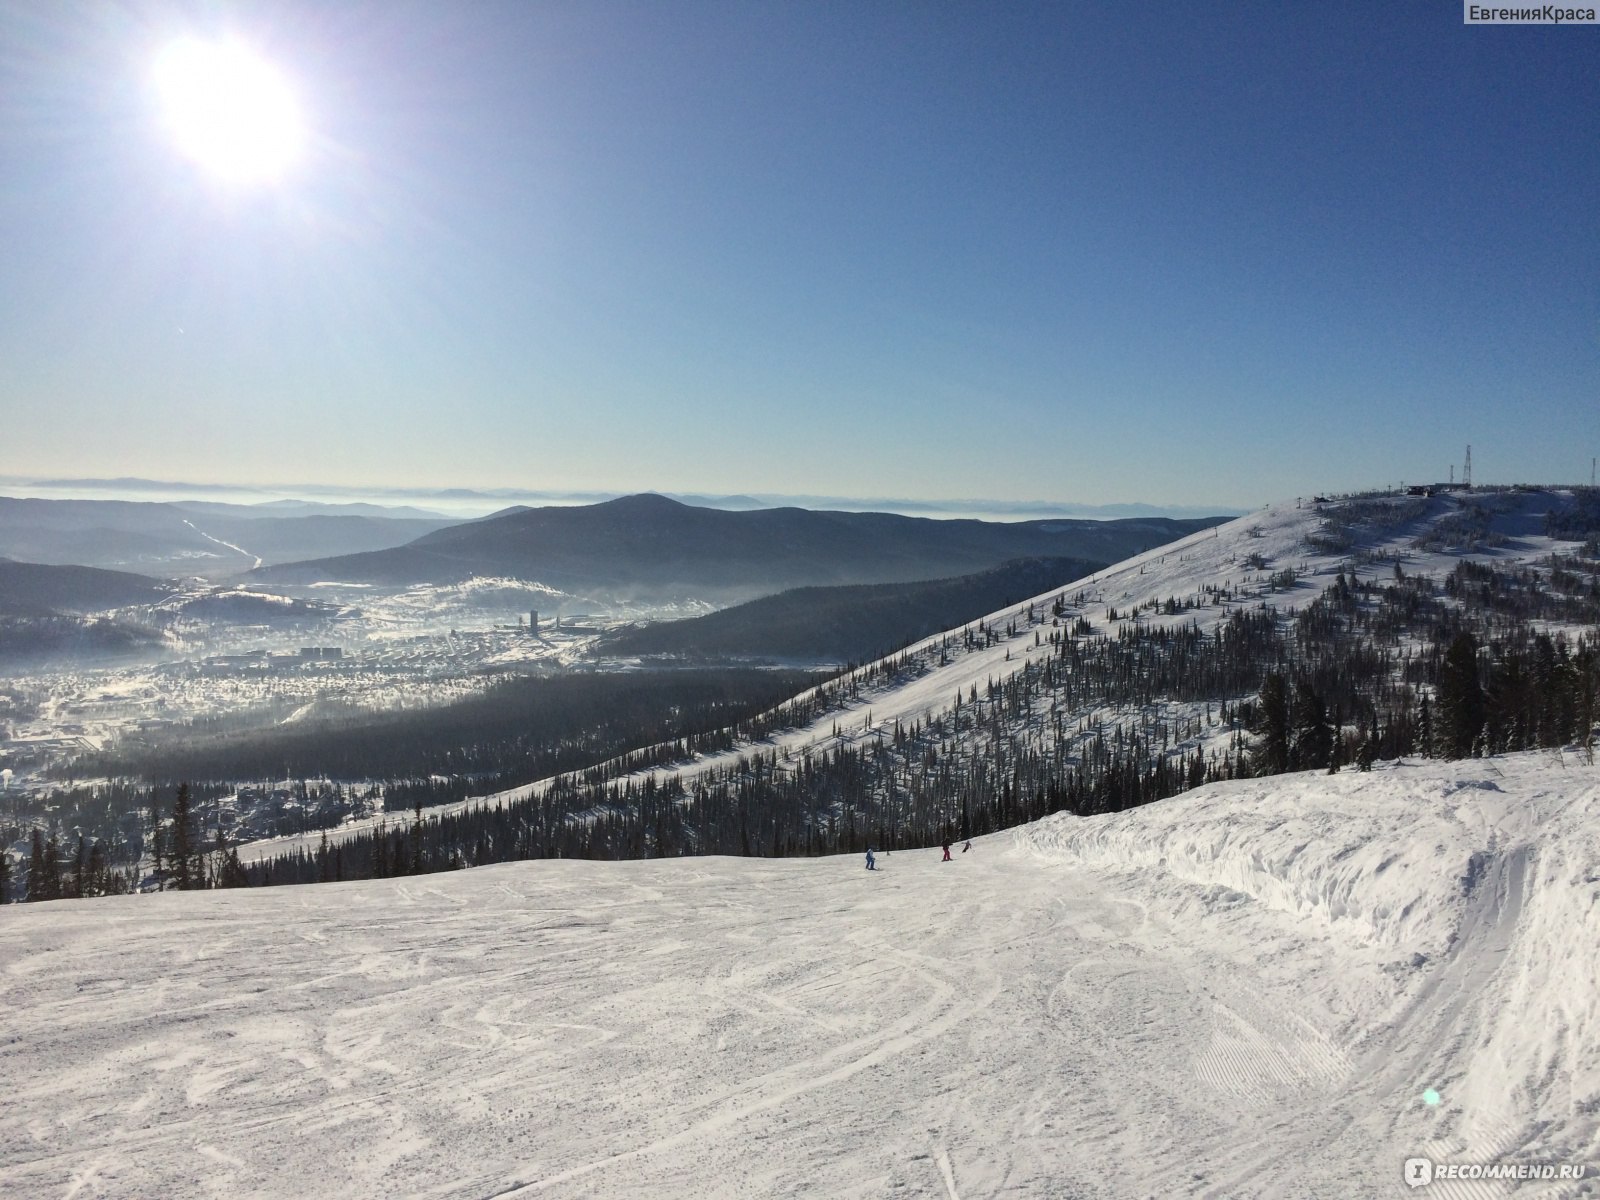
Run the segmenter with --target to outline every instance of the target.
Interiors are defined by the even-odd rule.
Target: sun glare
[[[276,182],[301,154],[304,138],[300,107],[285,77],[269,62],[240,42],[187,38],[169,45],[155,61],[154,82],[171,133],[180,152],[211,176],[228,185],[239,186]]]

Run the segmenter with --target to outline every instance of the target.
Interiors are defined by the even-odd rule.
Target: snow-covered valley
[[[1600,769],[1545,751],[1496,759],[1219,783],[1127,813],[1083,819],[1060,815],[954,849],[892,852],[869,874],[855,857],[785,860],[699,858],[611,863],[536,861],[376,882],[10,906],[0,924],[7,1102],[0,1110],[0,1190],[7,1196],[1027,1196],[1362,1196],[1403,1194],[1402,1162],[1586,1164],[1599,1152]],[[1518,1196],[1593,1195],[1591,1179],[1520,1184]],[[1507,1184],[1437,1182],[1429,1195],[1511,1195]]]

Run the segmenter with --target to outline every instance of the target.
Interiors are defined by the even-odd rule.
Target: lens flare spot
[[[153,73],[154,86],[169,130],[179,151],[212,177],[232,186],[266,183],[278,180],[299,156],[305,139],[301,111],[292,88],[276,67],[247,46],[237,41],[208,41],[190,36],[170,44],[157,56]]]

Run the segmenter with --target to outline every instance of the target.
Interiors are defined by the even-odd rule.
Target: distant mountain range
[[[399,545],[452,523],[442,518],[395,517],[377,506],[306,504],[237,505],[186,501],[171,503],[105,500],[61,500],[0,497],[0,556],[42,564],[91,566],[160,575],[232,575],[265,563],[380,549]]]
[[[619,492],[515,488],[380,488],[318,484],[270,486],[203,484],[124,477],[116,479],[39,479],[0,475],[0,488],[59,498],[101,497],[108,499],[169,500],[214,500],[251,508],[312,503],[327,514],[337,511],[353,514],[417,517],[478,516],[510,504],[548,506],[598,503],[622,497]],[[1037,519],[1059,516],[1098,519],[1156,516],[1183,518],[1243,513],[1238,507],[1137,503],[1091,504],[1067,501],[978,498],[939,499],[770,493],[728,494],[666,492],[670,497],[693,506],[735,510],[782,507],[1004,520]]]
[[[683,595],[729,603],[794,587],[938,579],[980,571],[1017,558],[1071,558],[1111,563],[1216,523],[1223,518],[1182,519],[1154,518],[1103,521],[1058,519],[1018,522],[939,520],[896,515],[782,508],[735,512],[687,505],[660,495],[643,494],[592,505],[519,509],[431,532],[401,547],[264,567],[252,579],[279,584],[331,581],[396,585],[455,582],[478,575],[530,579],[565,590],[614,595]]]
[[[358,516],[388,520],[412,519],[442,524],[454,520],[443,514],[414,506],[386,506],[363,502],[324,503],[295,499],[282,499],[245,505],[226,502],[204,501],[176,501],[171,504],[188,512],[233,518]]]

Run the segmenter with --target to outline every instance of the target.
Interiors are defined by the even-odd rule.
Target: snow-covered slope
[[[1403,1160],[1593,1162],[1600,1156],[1600,872],[1600,769],[1550,753],[1217,784],[1114,817],[1057,817],[977,841],[970,853],[894,852],[870,875],[855,858],[781,860],[698,858],[619,863],[541,861],[376,882],[35,904],[0,908],[0,1193],[7,1197],[235,1196],[880,1197],[1400,1196]],[[1518,1197],[1592,1195],[1592,1181],[1522,1184]],[[1503,1184],[1435,1183],[1425,1195],[1511,1195]]]
[[[1576,546],[1543,535],[1545,513],[1571,502],[1570,493],[1510,490],[1423,497],[1379,497],[1322,503],[1307,499],[1283,502],[1142,554],[1069,585],[995,613],[947,635],[935,635],[894,656],[896,670],[874,677],[871,665],[855,674],[866,682],[840,706],[764,740],[653,772],[687,781],[704,772],[729,769],[750,753],[775,753],[781,770],[795,769],[802,757],[892,736],[896,727],[950,718],[957,697],[980,696],[1031,664],[1036,668],[1057,652],[1049,637],[1080,616],[1091,621],[1096,637],[1114,637],[1121,629],[1193,625],[1208,633],[1233,615],[1269,604],[1283,614],[1314,601],[1342,570],[1350,581],[1388,580],[1398,563],[1407,575],[1442,578],[1465,558],[1506,566],[1544,562],[1554,550],[1569,554]],[[1047,748],[1058,714],[1079,741],[1120,726],[1131,732],[1195,721],[1202,728],[1186,745],[1215,747],[1229,735],[1218,708],[1204,703],[1165,703],[1059,712],[1038,710],[1027,728],[1009,728],[1011,746]],[[991,724],[953,722],[957,730],[944,751],[982,758],[991,754]],[[246,861],[317,846],[320,834],[255,843],[240,850]],[[525,798],[550,786],[541,782],[431,811],[444,812]],[[367,830],[377,818],[345,828],[344,833]],[[1065,603],[1059,622],[1051,610],[1058,598]],[[1481,518],[1482,528],[1467,530],[1469,515]]]

